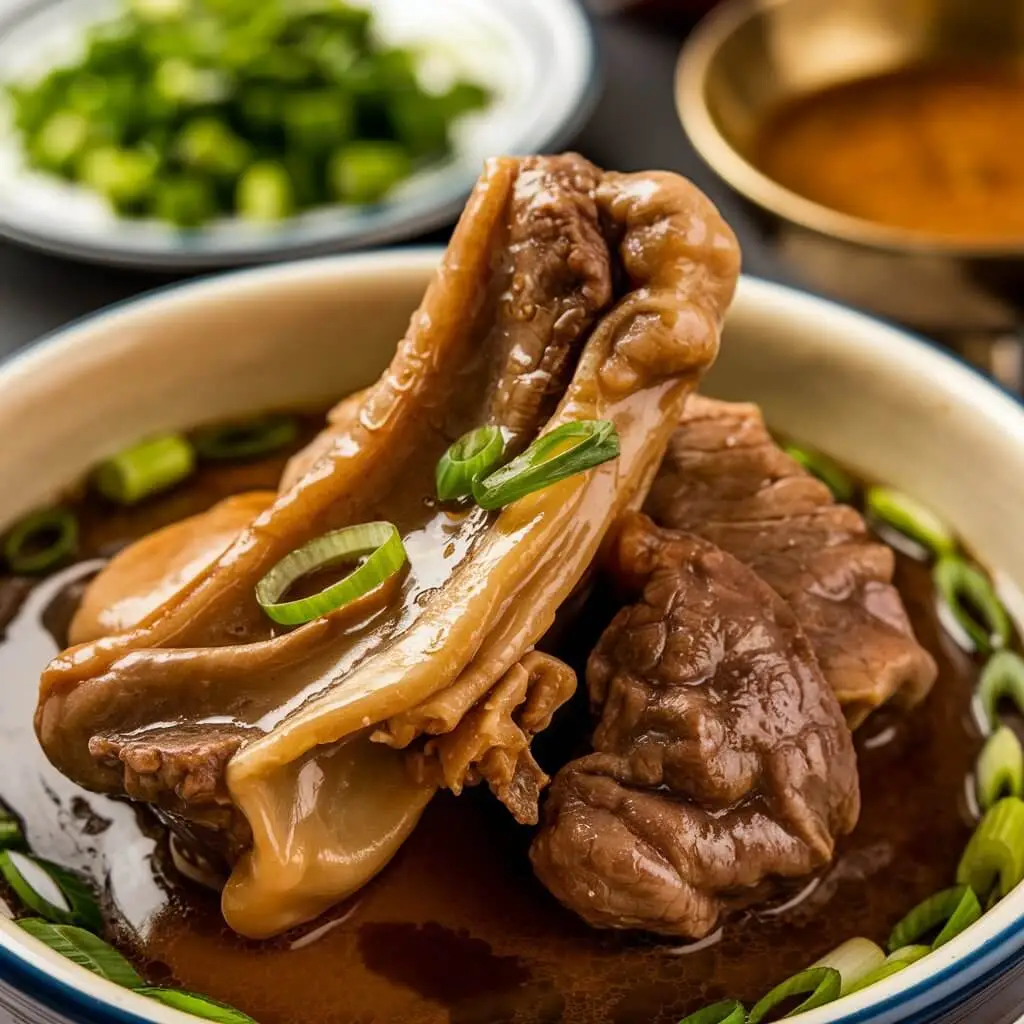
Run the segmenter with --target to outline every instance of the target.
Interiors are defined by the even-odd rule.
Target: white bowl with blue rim
[[[438,250],[419,250],[344,256],[242,272],[166,289],[83,320],[0,366],[0,436],[7,438],[0,470],[0,529],[54,495],[102,457],[147,434],[267,407],[303,405],[364,386],[385,366],[438,260]],[[759,402],[774,427],[813,442],[868,477],[895,481],[942,516],[986,565],[997,567],[1001,593],[1024,585],[1024,533],[1018,525],[1024,502],[1024,407],[978,374],[929,344],[845,308],[761,280],[743,279],[730,317],[720,360],[706,384],[710,394]],[[1020,886],[949,943],[899,973],[867,989],[805,1014],[805,1024],[884,1024],[938,1020],[974,993],[1024,973],[1024,886]],[[18,1020],[186,1023],[185,1015],[95,977],[29,937],[11,921],[0,919],[0,1019],[5,1005]],[[37,678],[7,675],[6,729],[29,729]],[[996,1020],[977,1006],[958,1019]],[[40,651],[40,670],[50,652]]]
[[[377,205],[328,206],[307,211],[276,224],[258,224],[231,217],[185,232],[156,221],[119,218],[100,196],[28,168],[10,120],[11,112],[0,91],[0,235],[45,251],[89,261],[157,269],[192,269],[235,265],[339,251],[409,238],[454,221],[486,158],[495,154],[516,155],[557,150],[578,131],[596,99],[598,61],[591,25],[577,0],[372,0],[376,29],[388,43],[414,46],[443,55],[448,72],[461,74],[489,87],[495,96],[488,109],[462,118],[453,128],[453,152],[447,160],[413,174]],[[0,0],[0,85],[31,79],[78,56],[88,27],[108,20],[121,9],[121,0]]]

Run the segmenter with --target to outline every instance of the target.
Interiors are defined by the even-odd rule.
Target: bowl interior
[[[437,252],[426,250],[325,260],[234,275],[172,289],[93,318],[35,347],[0,370],[0,434],[14,440],[4,448],[0,526],[54,496],[100,458],[149,433],[257,409],[319,402],[369,383],[387,362],[436,264]],[[704,390],[714,395],[760,402],[772,426],[817,446],[871,478],[896,484],[943,516],[988,565],[995,567],[1006,601],[1024,622],[1016,590],[1024,578],[1024,544],[1015,515],[1024,502],[1024,409],[984,380],[925,344],[850,311],[767,283],[744,279],[730,318],[721,357]],[[1024,944],[1024,891],[1018,890],[945,948],[876,987],[807,1016],[807,1022],[856,1019],[894,1020],[912,1007],[940,998]],[[0,947],[52,976],[148,1020],[186,1019],[97,980],[44,950],[7,922],[0,921]]]

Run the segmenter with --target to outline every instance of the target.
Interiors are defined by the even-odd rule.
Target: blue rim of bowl
[[[338,235],[326,230],[313,239],[277,237],[267,242],[221,250],[192,249],[136,250],[129,246],[93,244],[20,229],[0,217],[0,237],[45,254],[97,264],[147,271],[200,271],[259,265],[277,261],[313,258],[410,240],[453,223],[460,213],[480,169],[466,164],[463,168],[464,176],[453,174],[442,191],[395,210],[395,217],[380,219],[371,206],[363,215],[370,226]],[[536,152],[551,153],[575,138],[595,109],[601,92],[601,52],[594,17],[580,0],[561,0],[579,17],[580,39],[586,51],[587,67],[576,101],[561,123],[536,145]],[[0,14],[0,39],[24,19],[53,4],[56,0],[15,0],[10,10]]]
[[[944,1012],[952,1011],[1024,960],[1024,915],[1019,915],[1002,929],[952,963],[927,975],[910,987],[859,1010],[834,1018],[831,1024],[864,1024],[925,995],[928,991],[967,973],[972,966],[986,960],[990,964],[981,974],[966,980],[946,995],[927,1002],[909,1016],[899,1018],[903,1024],[922,1024],[939,1020]],[[47,334],[0,361],[0,373],[59,341],[66,333],[121,313],[132,306],[162,298],[173,292],[199,289],[231,279],[300,271],[304,265],[390,259],[439,257],[444,250],[437,246],[413,246],[399,250],[380,250],[356,254],[342,254],[270,267],[240,268],[196,280],[172,283],[148,290],[78,318]],[[90,1017],[67,1018],[71,1021],[101,1021],[116,1024],[146,1024],[146,1018],[97,998],[39,969],[0,943],[0,979],[11,981],[14,974],[25,992],[56,1012],[67,1012],[68,1006],[89,1011]],[[1010,398],[1023,413],[1024,398],[1006,388],[955,353],[929,339],[884,318],[871,315],[846,304],[798,287],[744,274],[744,278],[770,291],[798,296],[803,301],[846,313],[867,325],[881,325],[917,347],[925,349],[967,371],[975,380]]]

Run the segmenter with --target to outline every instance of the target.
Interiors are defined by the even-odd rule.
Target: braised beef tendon
[[[410,832],[436,788],[485,781],[522,822],[536,819],[537,796],[546,779],[530,755],[529,743],[575,686],[570,670],[532,649],[592,561],[610,524],[645,496],[687,398],[717,353],[720,328],[739,273],[736,240],[708,201],[689,183],[671,174],[606,174],[573,156],[492,160],[470,199],[444,260],[388,370],[375,385],[341,403],[322,436],[291,464],[279,495],[228,543],[216,510],[191,522],[181,544],[153,544],[145,569],[126,551],[93,584],[120,610],[116,618],[92,614],[87,632],[121,630],[64,652],[43,674],[35,727],[45,751],[59,770],[88,788],[150,801],[184,833],[224,852],[233,869],[221,902],[230,926],[251,937],[267,936],[320,913],[379,872]],[[514,450],[555,428],[584,420],[610,420],[619,435],[619,457],[517,500],[500,511],[436,501],[433,470],[449,445],[468,429],[487,423],[502,428]],[[355,601],[289,631],[270,621],[258,603],[254,588],[284,556],[331,529],[380,520],[396,525],[409,560],[405,570]],[[185,546],[212,559],[177,557]]]
[[[857,767],[850,732],[796,617],[780,596],[733,556],[690,534],[659,529],[645,516],[627,516],[610,555],[615,580],[640,600],[620,610],[601,638],[586,667],[590,701],[599,718],[591,754],[568,764],[558,774],[547,798],[544,823],[530,851],[536,873],[553,894],[593,926],[641,929],[699,939],[713,930],[727,906],[750,901],[761,882],[807,874],[831,860],[836,837],[852,831],[860,811]]]
[[[933,658],[917,641],[898,592],[892,585],[894,559],[892,550],[871,538],[858,511],[835,503],[829,490],[775,444],[756,405],[722,402],[695,395],[674,435],[644,508],[658,524],[698,534],[750,566],[789,603],[852,727],[857,727],[872,710],[890,699],[902,707],[914,706],[929,692],[938,672]]]

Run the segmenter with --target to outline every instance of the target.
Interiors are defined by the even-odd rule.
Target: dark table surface
[[[697,156],[681,131],[673,106],[672,77],[680,40],[665,32],[620,18],[597,23],[604,68],[602,93],[592,117],[572,145],[600,165],[626,171],[652,168],[677,169],[693,179],[718,203],[743,243],[746,270],[756,275],[781,278],[782,274],[746,211]],[[42,255],[0,240],[0,358],[72,320],[112,303],[174,280],[172,276],[80,264]],[[416,241],[445,241],[445,232]]]

